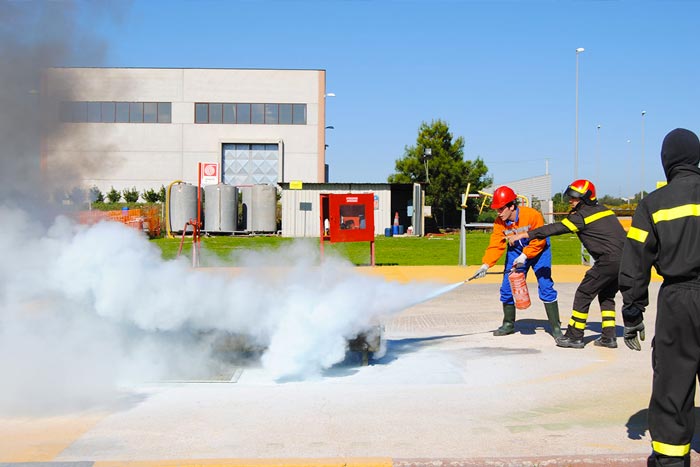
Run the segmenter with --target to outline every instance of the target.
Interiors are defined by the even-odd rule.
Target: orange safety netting
[[[145,232],[151,237],[156,237],[160,235],[161,231],[161,215],[159,206],[151,206],[142,208],[105,211],[95,210],[77,212],[77,219],[79,223],[88,225],[107,220],[120,222],[128,226]]]

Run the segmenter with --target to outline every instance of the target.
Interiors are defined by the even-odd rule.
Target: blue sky
[[[168,67],[326,69],[328,91],[337,95],[327,101],[327,124],[336,127],[327,134],[330,182],[384,182],[394,170],[394,160],[403,156],[405,147],[415,145],[419,124],[437,119],[446,120],[455,136],[465,137],[465,159],[483,158],[496,183],[545,174],[546,159],[556,192],[564,188],[574,177],[576,111],[576,47],[586,48],[579,56],[579,124],[578,177],[594,180],[600,194],[627,196],[642,189],[651,190],[664,175],[659,162],[660,143],[667,132],[680,126],[700,133],[700,26],[700,1],[497,1],[404,0],[382,1],[218,1],[136,0],[119,9],[118,21],[95,20],[93,26],[106,44],[103,66],[126,67]]]

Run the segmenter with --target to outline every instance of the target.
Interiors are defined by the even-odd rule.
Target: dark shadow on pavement
[[[640,440],[645,436],[649,429],[648,422],[648,409],[641,409],[630,417],[626,425],[628,437],[629,439]],[[691,441],[691,449],[697,453],[700,453],[700,408],[694,408],[695,424],[694,435]]]

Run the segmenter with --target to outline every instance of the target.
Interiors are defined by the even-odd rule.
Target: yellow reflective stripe
[[[603,211],[589,216],[585,218],[584,219],[584,223],[587,224],[591,223],[602,218],[607,217],[611,215],[615,215],[613,211],[611,210],[607,210],[609,211]]]
[[[612,311],[607,310],[605,311],[601,311],[602,318],[603,317],[610,317],[615,318],[616,313],[615,310],[610,310]]]
[[[584,330],[586,326],[586,323],[583,323],[575,321],[572,319],[571,321],[570,319],[569,325],[575,327],[573,328]]]
[[[567,219],[564,219],[560,222],[562,222],[562,224],[568,228],[573,232],[577,232],[578,230],[578,229],[572,222]]]
[[[580,312],[574,310],[573,312],[572,310],[572,317],[575,317],[580,319],[587,320],[588,313],[584,313]]]
[[[644,243],[648,235],[648,232],[637,228],[632,226],[629,230],[627,236],[627,238],[638,241],[638,242],[643,243]]]
[[[682,457],[688,454],[690,450],[690,444],[679,445],[675,445],[667,444],[656,441],[652,441],[652,449],[656,452],[663,455],[674,457]]]
[[[700,204],[689,204],[668,209],[663,209],[653,213],[652,217],[654,224],[664,221],[668,221],[680,218],[694,216],[700,216]]]
[[[601,324],[602,328],[611,327],[615,327],[616,325],[615,321],[613,320],[603,320]]]

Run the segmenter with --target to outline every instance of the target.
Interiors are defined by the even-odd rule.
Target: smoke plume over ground
[[[0,283],[4,284],[0,290],[0,371],[4,382],[0,389],[0,411],[45,410],[96,405],[112,398],[119,387],[162,379],[205,378],[221,363],[207,336],[217,332],[244,337],[248,344],[263,349],[261,363],[274,377],[300,379],[320,376],[323,370],[345,359],[346,342],[393,313],[425,298],[432,288],[400,285],[357,273],[352,265],[333,258],[320,262],[316,248],[301,242],[283,250],[245,253],[244,265],[235,275],[192,268],[186,260],[162,261],[160,251],[138,232],[112,221],[86,227],[60,216],[48,229],[33,221],[25,211],[2,206],[0,215],[14,226],[0,245]]]
[[[89,226],[76,225],[69,217],[56,214],[62,206],[55,192],[67,193],[89,175],[90,164],[78,159],[47,174],[42,165],[42,141],[55,130],[55,117],[42,101],[42,70],[50,66],[98,66],[104,45],[75,19],[115,14],[104,7],[122,8],[123,2],[26,1],[0,1],[0,216],[4,229],[0,252],[0,414],[51,413],[110,404],[124,387],[146,381],[186,378],[204,378],[216,372],[222,361],[216,354],[216,336],[240,336],[248,345],[264,352],[259,363],[277,379],[314,377],[344,358],[347,340],[379,322],[382,318],[424,298],[430,292],[357,275],[352,266],[338,259],[321,262],[316,249],[298,245],[279,251],[245,254],[240,272],[234,276],[191,269],[186,261],[162,261],[160,251],[138,232],[113,222]],[[90,9],[77,15],[76,8]]]

